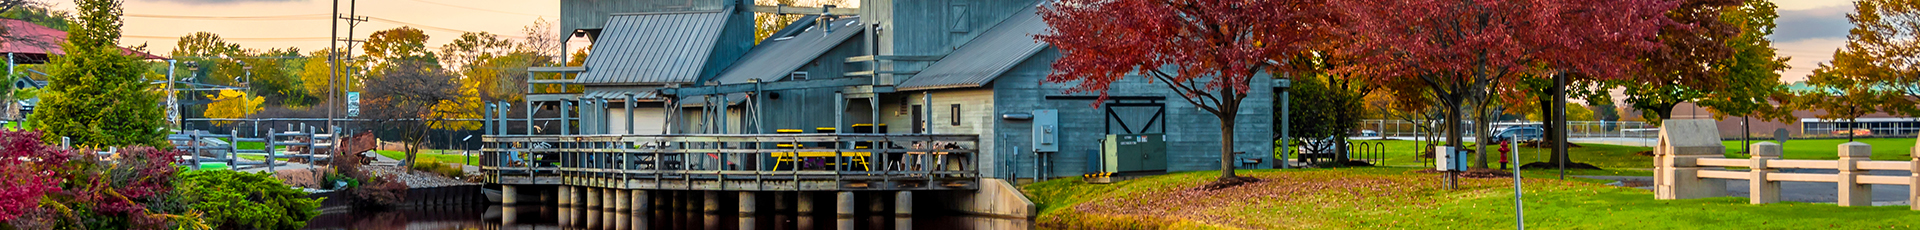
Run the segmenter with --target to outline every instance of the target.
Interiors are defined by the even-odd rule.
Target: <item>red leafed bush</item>
[[[389,174],[387,175],[381,175],[369,178],[359,186],[350,190],[351,194],[355,196],[357,205],[375,207],[391,207],[401,204],[405,200],[409,186],[403,181],[399,180],[396,175]]]
[[[39,204],[41,197],[47,194],[60,192],[61,177],[57,175],[74,155],[70,151],[44,145],[40,142],[40,134],[35,132],[0,132],[0,223],[7,222],[22,214],[35,210]]]

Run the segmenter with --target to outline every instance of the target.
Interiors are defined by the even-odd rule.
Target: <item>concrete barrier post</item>
[[[1771,142],[1760,142],[1750,145],[1750,169],[1749,192],[1750,204],[1757,204],[1776,203],[1781,199],[1780,182],[1770,180],[1767,175],[1778,170],[1768,168],[1767,161],[1780,158],[1783,150],[1781,145]]]
[[[1698,172],[1704,168],[1697,165],[1697,160],[1703,158],[1724,158],[1725,147],[1721,144],[1717,129],[1713,120],[1694,119],[1666,120],[1659,132],[1659,142],[1655,149],[1656,165],[1655,187],[1656,199],[1688,199],[1726,196],[1725,182],[1717,179],[1698,178]]]
[[[1862,175],[1866,175],[1865,171],[1858,168],[1858,162],[1869,160],[1871,153],[1871,145],[1859,142],[1848,142],[1840,145],[1837,163],[1838,174],[1836,183],[1838,187],[1837,194],[1837,204],[1841,206],[1871,206],[1871,184],[1860,184],[1857,177]]]
[[[1920,203],[1912,201],[1920,201],[1920,142],[1916,142],[1916,148],[1909,149],[1911,158],[1909,163],[1910,167],[1909,188],[1909,199],[1910,203]],[[1910,210],[1920,210],[1920,204],[1910,204]]]

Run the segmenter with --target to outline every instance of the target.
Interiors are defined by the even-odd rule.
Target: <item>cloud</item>
[[[266,3],[289,2],[305,2],[310,0],[141,0],[147,2],[164,2],[188,4],[194,5],[205,4],[218,4],[241,3]]]
[[[1816,38],[1787,42],[1777,42],[1773,45],[1777,50],[1777,55],[1791,57],[1788,63],[1790,68],[1782,72],[1781,80],[1785,82],[1802,81],[1816,69],[1819,63],[1823,63],[1831,60],[1834,50],[1843,46],[1846,42],[1845,38]]]
[[[1853,11],[1853,7],[1849,5],[1840,5],[1800,10],[1784,10],[1779,12],[1780,17],[1776,19],[1777,27],[1775,33],[1771,38],[1776,41],[1796,41],[1808,39],[1827,38],[1838,38],[1845,37],[1847,33],[1853,26],[1846,18],[1846,14]]]

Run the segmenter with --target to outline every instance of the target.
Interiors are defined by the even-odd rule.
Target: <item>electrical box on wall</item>
[[[1162,172],[1167,170],[1166,137],[1162,134],[1121,134],[1119,135],[1107,135],[1103,142],[1103,160],[1104,172],[1124,173],[1137,172]]]
[[[1060,129],[1058,119],[1057,110],[1034,110],[1032,113],[1033,142],[1034,152],[1058,152],[1059,148],[1058,137]]]

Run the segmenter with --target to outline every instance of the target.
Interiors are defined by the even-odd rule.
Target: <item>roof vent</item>
[[[801,81],[808,80],[809,76],[809,73],[805,71],[797,71],[790,73],[789,78],[790,80],[795,81]]]

